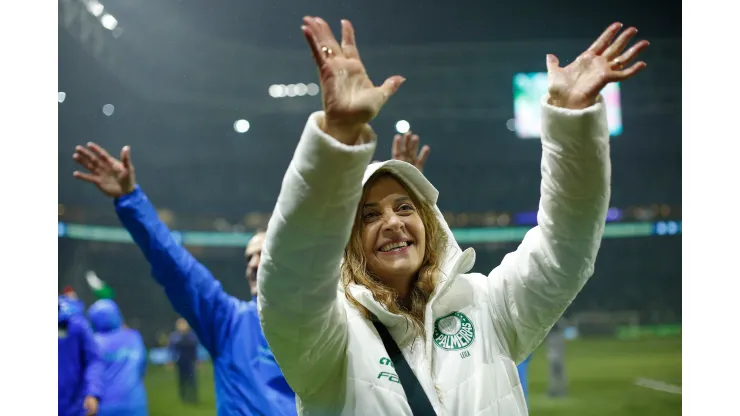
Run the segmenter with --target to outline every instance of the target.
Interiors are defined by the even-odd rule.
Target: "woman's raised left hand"
[[[624,25],[620,23],[612,23],[593,44],[574,61],[564,68],[559,67],[559,59],[551,54],[547,54],[548,84],[548,90],[551,102],[555,106],[572,109],[582,109],[595,104],[599,94],[608,83],[627,80],[648,65],[643,60],[627,66],[639,53],[649,46],[649,42],[645,40],[640,41],[623,53],[623,51],[629,42],[637,33],[637,29],[633,27],[627,29],[615,40],[611,42]]]

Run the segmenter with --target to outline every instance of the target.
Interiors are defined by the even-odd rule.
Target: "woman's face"
[[[367,191],[361,208],[362,236],[363,247],[369,271],[379,278],[387,285],[393,287],[400,279],[410,281],[421,268],[425,252],[425,229],[417,207],[404,187],[394,177],[386,175],[379,178],[373,182]]]

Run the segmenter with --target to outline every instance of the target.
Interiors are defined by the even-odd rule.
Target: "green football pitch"
[[[657,339],[621,341],[613,340],[577,340],[568,342],[566,369],[569,381],[568,397],[560,399],[547,398],[547,364],[544,348],[536,351],[530,367],[530,414],[535,415],[569,416],[592,415],[606,416],[627,415],[673,416],[681,414],[681,395],[680,391],[682,367],[680,337]],[[199,379],[200,404],[193,406],[182,405],[178,398],[174,371],[163,367],[150,367],[146,380],[151,416],[203,416],[216,414],[211,366],[205,365],[200,368]],[[671,388],[663,388],[667,384]]]

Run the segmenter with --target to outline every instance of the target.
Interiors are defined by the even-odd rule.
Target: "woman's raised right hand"
[[[397,90],[405,80],[402,76],[391,76],[381,86],[375,87],[369,78],[361,61],[355,41],[354,30],[349,20],[342,20],[342,44],[338,44],[327,23],[321,18],[308,16],[303,19],[304,23],[302,29],[318,68],[325,116],[321,127],[323,131],[343,143],[352,145],[356,143],[365,124],[372,120],[378,113],[380,109]]]

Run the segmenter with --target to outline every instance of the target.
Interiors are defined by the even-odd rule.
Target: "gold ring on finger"
[[[620,69],[620,70],[623,69],[624,65],[619,58],[615,58],[612,62],[612,64]]]
[[[331,48],[324,46],[321,49],[324,54],[328,57],[334,56],[333,55],[333,51]]]

